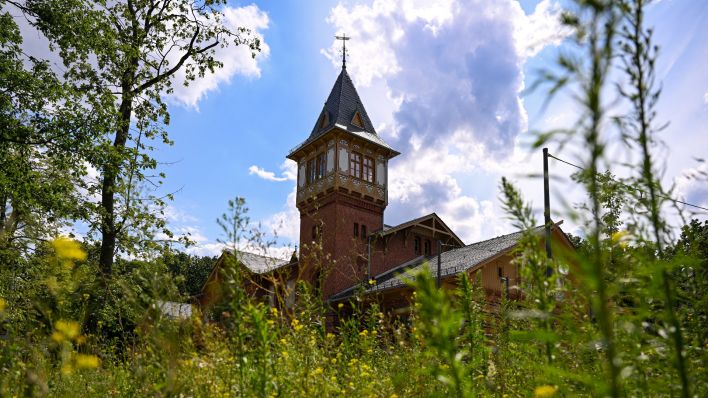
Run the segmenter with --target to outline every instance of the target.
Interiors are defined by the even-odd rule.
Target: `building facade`
[[[382,308],[405,313],[412,290],[406,282],[406,273],[428,267],[443,287],[454,287],[459,273],[480,274],[484,289],[490,298],[498,296],[503,288],[521,283],[519,270],[511,261],[511,252],[522,234],[518,232],[467,245],[455,234],[437,214],[433,213],[393,226],[384,224],[384,213],[388,204],[389,164],[399,153],[378,135],[344,65],[308,137],[288,154],[287,158],[297,163],[297,185],[296,204],[300,214],[300,253],[288,262],[245,255],[242,264],[258,283],[251,291],[257,296],[274,296],[280,286],[291,286],[298,280],[306,281],[328,302],[333,303],[349,299],[356,292],[363,292],[372,300],[378,301]],[[557,223],[552,228],[553,243],[571,249],[572,245]],[[205,286],[205,292],[214,289],[219,274],[215,270]],[[544,232],[541,226],[536,232]]]

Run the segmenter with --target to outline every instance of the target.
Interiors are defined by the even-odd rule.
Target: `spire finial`
[[[346,34],[342,34],[342,36],[336,36],[334,37],[338,40],[342,40],[343,45],[342,52],[342,62],[343,60],[342,68],[346,70],[346,41],[350,40],[350,37],[347,37]]]

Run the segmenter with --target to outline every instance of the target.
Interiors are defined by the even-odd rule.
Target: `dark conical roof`
[[[324,134],[337,128],[389,150],[392,157],[399,154],[378,136],[358,94],[351,79],[348,74],[346,68],[342,69],[308,138],[291,151],[288,158]]]
[[[327,131],[335,125],[345,126],[347,131],[359,132],[363,131],[373,134],[377,134],[362,103],[351,79],[347,72],[346,68],[343,68],[337,79],[331,91],[322,111],[317,120],[308,139],[312,140]],[[363,127],[358,126],[352,122],[357,112],[360,114]],[[321,122],[324,115],[326,123]]]

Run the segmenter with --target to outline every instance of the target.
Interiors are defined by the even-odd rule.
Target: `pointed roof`
[[[328,130],[336,124],[346,126],[346,130],[351,131],[364,131],[375,135],[376,132],[370,119],[363,105],[351,79],[347,72],[346,67],[342,69],[328,97],[321,114],[311,132],[309,139],[311,140],[319,136]],[[353,122],[358,111],[364,126],[359,126]],[[325,116],[326,123],[322,125],[321,120],[321,116]]]
[[[379,137],[366,111],[355,87],[345,67],[343,67],[322,109],[308,138],[291,151],[289,156],[293,154],[309,143],[330,131],[336,127],[378,145],[391,150],[394,155],[400,154],[394,150]]]

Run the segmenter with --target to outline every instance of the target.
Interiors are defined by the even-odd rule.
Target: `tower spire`
[[[342,34],[342,36],[335,36],[336,39],[342,41],[343,48],[342,49],[342,63],[343,61],[342,68],[346,70],[346,41],[350,40],[350,37],[347,37],[346,34]]]

